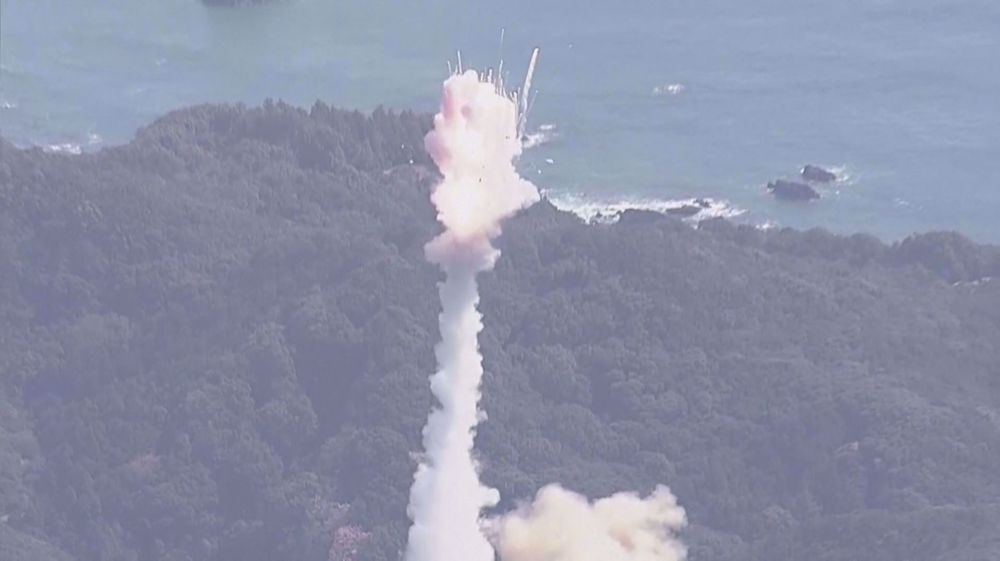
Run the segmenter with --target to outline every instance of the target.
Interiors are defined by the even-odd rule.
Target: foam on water
[[[76,155],[82,154],[82,148],[79,144],[66,142],[68,143],[61,143],[42,145],[41,148],[48,153],[54,153]]]
[[[686,88],[682,83],[671,83],[655,86],[652,91],[653,96],[661,96],[666,95],[675,96],[681,94]]]
[[[843,184],[849,185],[853,184],[854,177],[850,170],[846,164],[842,164],[840,165],[833,165],[825,169],[828,169],[837,176],[836,183]]]
[[[44,151],[48,153],[76,155],[81,155],[84,151],[85,147],[88,148],[96,147],[103,143],[103,138],[97,133],[91,131],[86,134],[86,143],[68,141],[36,145]]]
[[[530,149],[551,142],[558,137],[555,124],[542,124],[533,132],[525,133],[522,144],[524,149]]]
[[[677,199],[629,198],[613,200],[607,199],[595,199],[576,193],[546,193],[545,197],[558,209],[571,212],[589,223],[615,223],[625,210],[645,210],[670,215],[677,215],[690,222],[695,223],[711,218],[732,218],[745,214],[746,210],[734,206],[728,201],[706,197]]]

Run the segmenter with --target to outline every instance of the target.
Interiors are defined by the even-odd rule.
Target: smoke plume
[[[473,449],[476,427],[484,413],[478,408],[483,371],[477,336],[482,329],[476,273],[491,269],[500,253],[490,243],[500,233],[502,221],[540,199],[536,187],[518,175],[513,164],[522,151],[521,137],[531,80],[539,51],[533,53],[524,87],[518,95],[507,95],[499,80],[470,71],[453,75],[444,82],[440,112],[435,116],[433,129],[424,142],[443,177],[431,196],[445,231],[425,246],[427,258],[442,267],[446,278],[439,286],[442,309],[439,319],[442,340],[435,349],[439,369],[431,378],[431,390],[441,405],[432,411],[423,432],[425,454],[414,477],[408,511],[412,522],[404,561],[494,561],[494,543],[503,561],[682,561],[686,551],[674,535],[684,525],[685,515],[668,488],[660,486],[646,499],[625,492],[594,502],[554,485],[541,490],[533,503],[492,521],[482,521],[482,509],[498,504],[499,492],[481,483]]]
[[[493,561],[494,550],[483,533],[480,518],[481,509],[497,504],[499,492],[480,483],[473,448],[475,429],[482,415],[478,407],[483,370],[477,335],[482,329],[476,274],[491,268],[500,254],[490,243],[500,233],[501,221],[540,199],[536,187],[518,175],[513,165],[522,148],[517,134],[518,112],[514,97],[508,96],[500,86],[472,71],[451,76],[444,84],[441,106],[424,144],[444,178],[435,188],[431,198],[445,231],[426,246],[427,259],[440,265],[447,275],[439,287],[442,309],[439,319],[442,340],[435,350],[440,370],[431,377],[431,389],[441,405],[430,414],[423,432],[425,457],[418,468],[411,491],[409,513],[412,522],[406,554],[406,561]]]
[[[504,561],[682,561],[687,550],[675,536],[685,523],[685,513],[667,487],[659,486],[645,500],[632,493],[620,493],[590,503],[586,498],[555,485],[549,485],[538,492],[535,501],[494,521],[492,530],[500,558]]]

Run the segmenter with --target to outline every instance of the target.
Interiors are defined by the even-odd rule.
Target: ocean
[[[592,216],[608,208],[643,206],[663,209],[695,197],[711,199],[710,212],[761,226],[822,227],[841,233],[868,232],[890,241],[924,230],[955,229],[981,242],[1000,242],[1000,70],[1000,3],[995,0],[679,0],[604,2],[507,0],[503,2],[290,0],[239,9],[209,8],[194,0],[0,0],[0,133],[17,144],[73,153],[129,141],[137,129],[170,109],[211,101],[256,104],[269,97],[308,107],[318,98],[337,106],[369,110],[379,105],[433,112],[448,63],[460,49],[466,67],[496,66],[502,56],[509,82],[520,83],[532,47],[542,48],[529,123],[530,142],[519,166],[558,204]],[[770,179],[795,178],[804,163],[837,170],[839,181],[817,187],[823,198],[803,205],[774,200],[764,187]]]

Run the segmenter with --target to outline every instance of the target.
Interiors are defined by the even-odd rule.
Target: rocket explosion
[[[475,276],[478,272],[491,269],[500,253],[490,243],[500,233],[501,221],[540,199],[536,187],[519,176],[513,164],[521,152],[518,111],[513,98],[503,91],[502,86],[471,70],[452,75],[444,84],[441,107],[424,142],[444,178],[434,190],[432,200],[445,231],[426,246],[428,259],[444,268],[446,279],[440,286],[442,309],[439,320],[442,340],[435,350],[440,370],[431,377],[431,388],[441,407],[431,412],[423,433],[425,456],[415,475],[409,511],[412,522],[406,554],[407,561],[493,561],[493,549],[481,530],[480,510],[498,503],[499,492],[480,483],[473,451],[475,428],[482,415],[478,408],[483,371],[478,346],[478,334],[482,328],[481,316],[476,308],[479,298]]]
[[[664,486],[647,499],[621,494],[589,504],[584,498],[552,485],[540,491],[535,503],[493,521],[482,521],[482,509],[498,504],[499,492],[481,483],[473,450],[476,427],[484,414],[478,409],[483,371],[477,336],[482,329],[476,274],[491,269],[500,255],[490,242],[500,234],[502,222],[540,199],[537,187],[519,176],[513,164],[522,152],[521,138],[529,105],[529,91],[539,49],[534,49],[523,88],[513,96],[504,90],[501,78],[460,68],[444,82],[441,106],[424,144],[443,176],[431,196],[445,231],[425,246],[427,259],[440,265],[447,276],[439,286],[442,309],[439,320],[442,339],[435,351],[440,369],[430,378],[431,390],[441,405],[432,411],[423,432],[425,455],[414,476],[408,513],[412,521],[405,561],[494,561],[494,548],[484,531],[489,525],[491,537],[506,561],[575,561],[591,559],[641,561],[678,561],[684,557],[684,548],[673,536],[684,523],[684,512]]]

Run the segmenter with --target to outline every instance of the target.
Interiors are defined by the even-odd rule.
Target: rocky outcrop
[[[694,199],[692,203],[672,208],[665,209],[665,214],[687,218],[697,215],[702,211],[711,207],[711,203],[704,199]]]
[[[779,180],[768,183],[767,188],[777,199],[790,201],[803,202],[820,198],[819,193],[808,184],[799,182],[784,180]]]
[[[837,174],[821,167],[810,164],[806,164],[802,169],[800,173],[804,180],[820,183],[828,183],[839,180]]]

